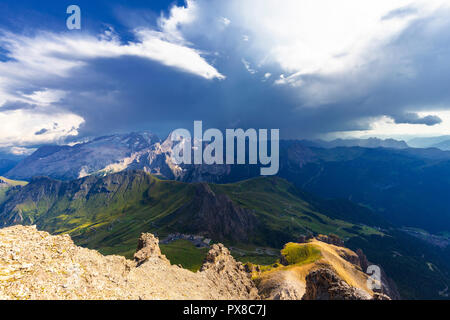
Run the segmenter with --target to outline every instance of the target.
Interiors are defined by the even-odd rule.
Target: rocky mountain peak
[[[143,233],[138,241],[137,251],[134,255],[135,262],[139,265],[143,264],[143,263],[152,258],[160,259],[168,262],[165,256],[161,253],[159,245],[159,239],[152,234],[148,233]]]
[[[157,136],[148,132],[137,132],[139,133],[117,134],[99,137],[89,141],[73,145],[57,145],[43,146],[31,155],[23,160],[15,167],[6,174],[6,176],[17,179],[29,179],[35,176],[48,176],[56,179],[65,180],[75,179],[97,174],[101,175],[105,173],[122,171],[126,169],[134,169],[152,165],[144,161],[141,167],[138,164],[142,157],[153,159],[155,151],[153,147],[161,142]]]
[[[205,274],[209,279],[215,283],[225,280],[224,283],[227,290],[231,290],[231,284],[236,283],[240,295],[246,295],[251,299],[259,299],[258,291],[251,279],[251,274],[246,272],[244,265],[233,258],[229,250],[223,244],[214,244],[209,251],[201,268],[201,272]]]
[[[226,268],[231,261],[234,266],[231,267],[236,267],[239,263],[236,263],[231,255],[230,251],[222,244],[214,244],[211,248],[206,257],[203,264],[201,271],[211,270],[213,269],[219,271],[219,272]],[[237,269],[241,269],[241,265],[240,263]]]

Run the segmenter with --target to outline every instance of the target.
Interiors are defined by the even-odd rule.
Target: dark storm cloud
[[[20,110],[33,110],[37,108],[38,107],[34,104],[32,104],[16,101],[6,101],[1,107],[0,105],[1,109],[2,112]]]
[[[46,133],[47,131],[48,133],[48,129],[42,128],[42,129],[36,132],[35,131],[35,135],[42,135]]]
[[[447,12],[441,12],[439,16],[415,21],[401,34],[367,57],[356,69],[328,75],[311,74],[302,76],[302,85],[274,84],[274,80],[283,72],[280,67],[274,65],[266,70],[256,68],[254,75],[248,72],[242,62],[244,55],[237,41],[242,41],[242,33],[228,33],[226,38],[215,39],[213,48],[208,40],[199,36],[191,41],[205,53],[204,57],[222,74],[226,76],[225,80],[210,80],[171,68],[147,59],[127,56],[89,60],[82,66],[72,70],[68,78],[45,78],[35,81],[32,87],[57,89],[68,93],[57,105],[62,110],[67,110],[83,117],[85,122],[81,128],[79,137],[100,135],[118,131],[150,130],[163,137],[178,127],[191,128],[194,120],[203,120],[205,127],[228,128],[280,128],[282,138],[309,138],[335,131],[367,130],[372,120],[382,116],[392,117],[398,123],[407,123],[432,125],[440,123],[440,118],[431,115],[421,118],[415,113],[435,109],[448,109],[450,104],[450,26]],[[310,104],[310,92],[317,92],[325,94],[336,93],[324,102]],[[384,20],[415,13],[405,8],[389,13]],[[28,107],[17,104],[8,106],[14,110]],[[269,71],[273,76],[268,81],[263,75]]]
[[[83,134],[92,135],[114,131],[124,131],[138,129],[150,129],[162,135],[177,127],[191,127],[194,120],[203,120],[206,126],[222,128],[233,127],[280,128],[284,137],[312,137],[318,134],[336,131],[363,130],[369,128],[370,120],[385,115],[393,118],[398,123],[409,123],[433,125],[440,122],[439,117],[431,116],[421,118],[413,113],[434,108],[448,108],[450,97],[447,87],[450,82],[450,32],[439,32],[450,29],[449,23],[438,30],[431,29],[434,19],[419,20],[407,29],[400,36],[380,50],[391,54],[361,66],[362,72],[354,74],[337,74],[330,78],[311,75],[304,78],[304,86],[275,85],[270,81],[263,81],[263,73],[249,74],[243,65],[239,53],[229,48],[227,59],[218,57],[216,68],[227,76],[227,80],[206,80],[197,76],[170,69],[154,62],[128,57],[117,59],[100,59],[92,62],[88,67],[78,70],[67,83],[60,83],[64,89],[70,87],[72,92],[63,103],[70,109],[85,118],[86,123],[82,130]],[[330,83],[339,83],[343,92],[355,89],[362,94],[339,97],[334,101],[312,107],[305,106],[307,87],[321,85],[325,91]],[[375,81],[367,79],[367,75],[375,72],[381,74]],[[278,70],[271,70],[275,75]]]
[[[412,113],[406,113],[406,114],[398,116],[394,118],[395,123],[400,124],[424,124],[428,126],[431,126],[442,123],[442,119],[441,118],[437,116],[429,115],[424,117],[420,117],[418,114]]]
[[[138,129],[148,129],[163,135],[178,127],[191,127],[194,120],[203,120],[206,126],[224,128],[237,126],[256,127],[263,125],[267,127],[285,125],[285,118],[287,114],[295,115],[296,100],[289,94],[290,88],[274,86],[269,83],[264,83],[257,77],[250,75],[241,64],[231,61],[221,66],[229,72],[226,80],[207,80],[197,76],[169,69],[155,62],[146,61],[136,58],[126,57],[120,59],[96,61],[89,69],[81,70],[75,76],[85,80],[76,83],[70,95],[64,100],[64,104],[85,118],[86,123],[82,130],[82,134],[93,135],[99,132],[124,131]]]

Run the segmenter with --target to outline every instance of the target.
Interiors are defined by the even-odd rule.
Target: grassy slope
[[[0,176],[0,181],[6,182],[5,183],[9,186],[6,186],[0,187],[0,205],[2,204],[5,199],[6,201],[7,192],[10,188],[12,185],[12,187],[17,186],[25,186],[29,183],[24,181],[19,181],[8,179],[4,177]]]
[[[0,187],[0,206],[6,198],[6,194],[8,189],[10,188],[7,187]]]
[[[176,265],[181,264],[185,268],[195,272],[199,270],[206,255],[208,248],[198,248],[193,245],[190,241],[184,240],[177,240],[177,241],[164,245],[165,244],[160,245],[161,250],[171,262],[171,263]]]
[[[4,177],[0,176],[0,180],[1,180],[12,186],[24,186],[28,184],[28,182],[15,180],[8,179]]]
[[[313,245],[309,244],[287,243],[281,251],[281,253],[285,258],[289,265],[300,264],[305,264],[312,263],[319,259],[322,256],[320,250]]]
[[[78,203],[69,203],[67,199],[49,211],[55,216],[47,224],[46,228],[53,227],[56,233],[70,233],[79,244],[98,249],[105,254],[120,254],[131,257],[135,250],[137,239],[142,232],[151,232],[164,237],[167,233],[177,231],[170,230],[170,226],[160,226],[157,221],[169,215],[189,200],[192,196],[192,187],[186,184],[174,182],[166,183],[155,178],[151,178],[150,184],[144,183],[121,189],[114,196],[113,201],[109,202],[102,194],[96,195],[84,203],[83,199]],[[59,215],[58,212],[67,212],[67,205],[75,213]]]
[[[260,220],[264,222],[272,232],[275,231],[287,233],[294,237],[311,232],[326,234],[334,233],[343,238],[353,237],[356,234],[382,234],[374,229],[362,225],[360,226],[337,219],[330,218],[324,214],[319,212],[309,203],[303,200],[299,195],[297,190],[289,183],[283,179],[275,177],[271,178],[256,178],[232,184],[222,185],[210,185],[215,192],[221,192],[225,193],[235,202],[242,206],[253,210]],[[260,236],[267,237],[267,233]]]

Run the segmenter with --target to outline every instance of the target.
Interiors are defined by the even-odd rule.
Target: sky
[[[450,135],[450,0],[384,0],[372,1],[350,0],[213,0],[157,1],[153,0],[41,1],[3,0],[0,5],[0,148],[16,153],[25,153],[42,144],[63,143],[111,133],[147,130],[164,137],[177,128],[191,129],[195,120],[202,120],[205,128],[253,128],[280,129],[281,139],[306,139],[348,137],[410,138],[416,136]],[[74,4],[81,8],[81,30],[69,30],[66,25],[68,6]]]

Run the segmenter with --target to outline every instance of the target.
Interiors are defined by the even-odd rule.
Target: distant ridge
[[[448,140],[446,140],[433,145],[432,147],[440,149],[446,151],[450,151],[450,139]]]
[[[347,147],[353,147],[376,148],[381,148],[404,149],[409,148],[409,145],[405,141],[392,139],[367,138],[369,139],[337,139],[330,141],[319,140],[315,140],[311,142],[311,146],[323,147],[324,148]]]
[[[443,135],[445,136],[427,137],[421,137],[415,138],[408,140],[408,144],[412,147],[417,148],[425,148],[436,147],[436,145],[440,143],[445,141],[450,140],[450,135]]]

